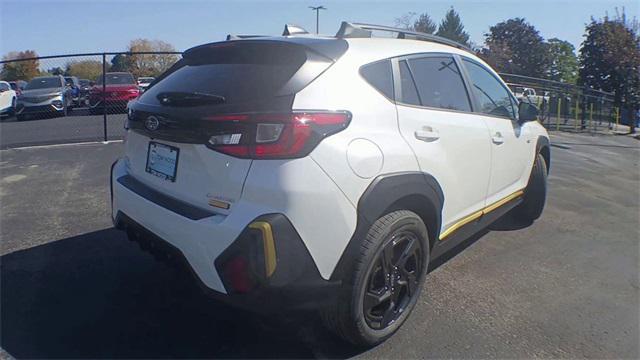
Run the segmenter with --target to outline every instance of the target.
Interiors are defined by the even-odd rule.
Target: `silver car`
[[[59,76],[46,76],[33,78],[26,86],[18,98],[16,109],[16,113],[18,121],[24,120],[30,115],[49,115],[66,116],[68,110],[72,105],[72,100],[71,88],[67,86],[64,77]]]

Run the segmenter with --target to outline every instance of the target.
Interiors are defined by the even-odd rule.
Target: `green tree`
[[[414,20],[416,13],[410,12],[405,14],[400,17],[395,19],[396,26],[409,30],[421,32],[431,34],[435,33],[437,26],[436,24],[426,12],[418,16],[418,18]]]
[[[505,72],[534,77],[544,77],[546,73],[547,62],[546,47],[542,37],[536,29],[522,18],[513,18],[490,27],[489,33],[485,34],[485,47],[480,51],[480,55],[490,64],[501,72]]]
[[[469,45],[469,36],[467,32],[466,33],[462,24],[459,14],[451,7],[447,12],[444,18],[440,24],[437,31],[436,35],[452,40],[465,45]]]
[[[574,47],[571,43],[555,38],[547,40],[548,67],[547,76],[551,80],[575,84],[578,76],[578,61],[576,56]]]
[[[128,56],[124,54],[116,54],[111,60],[111,65],[109,70],[115,72],[129,72],[131,69],[132,65],[129,56]]]
[[[436,25],[435,23],[426,12],[419,16],[417,20],[413,23],[412,30],[429,34],[433,34],[436,30]]]
[[[0,72],[0,78],[7,81],[21,80],[25,80],[27,81],[40,74],[39,65],[39,60],[31,58],[37,58],[38,56],[36,52],[32,50],[25,50],[27,51],[14,52],[10,52],[3,57],[3,60],[10,60],[31,59],[28,60],[15,61],[4,63]]]
[[[67,64],[66,74],[70,76],[75,76],[81,79],[97,80],[102,74],[102,62],[97,60],[83,60],[79,61],[71,62]]]
[[[640,107],[640,37],[637,31],[637,23],[627,21],[624,13],[611,20],[607,15],[601,20],[592,19],[586,27],[585,39],[581,46],[579,58],[580,66],[578,84],[595,89],[613,92],[615,104],[624,108],[629,114]],[[631,125],[631,131],[635,132],[635,128]]]

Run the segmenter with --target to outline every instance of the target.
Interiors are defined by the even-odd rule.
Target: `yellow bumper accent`
[[[250,223],[249,228],[259,230],[262,235],[264,253],[266,277],[270,277],[274,272],[276,268],[277,262],[276,256],[275,245],[273,234],[271,226],[268,222],[260,221]]]
[[[524,194],[524,190],[518,190],[512,194],[470,215],[463,218],[452,225],[447,229],[440,234],[439,239],[444,240],[454,232],[463,226],[479,218],[484,215],[489,213],[514,200],[520,197]]]

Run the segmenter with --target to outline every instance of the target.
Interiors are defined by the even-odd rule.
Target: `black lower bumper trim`
[[[239,308],[262,314],[278,314],[302,311],[316,310],[334,303],[339,293],[340,282],[324,280],[319,274],[305,247],[302,252],[300,246],[304,247],[300,239],[294,240],[300,243],[292,243],[291,234],[276,233],[276,240],[278,247],[278,267],[273,276],[273,280],[246,294],[225,294],[214,290],[205,285],[190,266],[183,253],[177,248],[159,237],[139,224],[122,212],[118,212],[115,221],[117,228],[125,230],[131,240],[137,242],[142,249],[152,254],[156,259],[188,269],[201,289],[209,296],[217,300]],[[276,229],[283,227],[283,222],[289,222],[283,215],[273,214],[260,218],[261,220],[268,219],[273,222]],[[215,266],[212,258],[211,266]]]

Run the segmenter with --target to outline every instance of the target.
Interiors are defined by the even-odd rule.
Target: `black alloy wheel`
[[[410,231],[403,231],[394,234],[379,250],[376,255],[375,262],[367,277],[367,287],[364,293],[363,306],[364,318],[370,328],[377,330],[382,330],[393,324],[406,310],[412,299],[418,291],[419,279],[423,265],[422,244],[417,235]]]

